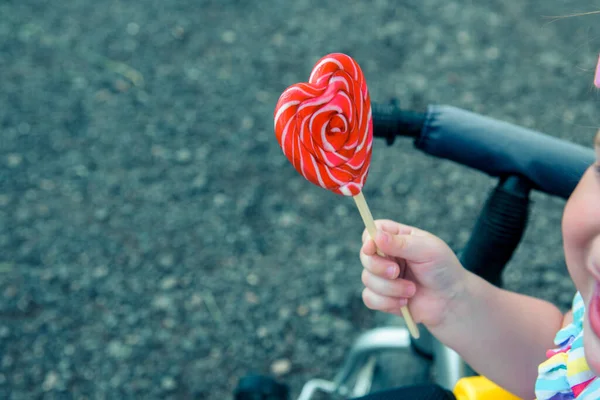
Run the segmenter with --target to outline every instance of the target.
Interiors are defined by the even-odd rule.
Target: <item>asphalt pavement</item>
[[[344,52],[355,58],[363,69],[373,101],[386,102],[395,97],[404,108],[421,109],[431,103],[450,104],[589,146],[600,122],[597,91],[591,83],[600,45],[600,15],[556,19],[550,17],[595,10],[587,1],[533,0],[444,1],[440,0],[306,1],[89,1],[2,0],[0,10],[0,397],[10,399],[228,399],[239,377],[249,372],[272,374],[291,385],[295,394],[310,377],[332,378],[353,340],[367,328],[395,322],[362,306],[359,253],[362,222],[352,200],[324,191],[301,178],[283,156],[273,133],[273,111],[280,93],[289,85],[306,80],[315,61],[329,52]],[[495,182],[487,176],[419,153],[407,139],[389,146],[377,140],[365,194],[375,218],[390,218],[434,232],[458,251],[466,241],[478,211]],[[530,226],[505,275],[507,288],[542,297],[566,308],[574,291],[565,270],[560,231],[562,200],[535,193]],[[398,384],[412,380],[411,366],[419,364],[408,355],[405,370],[398,371]]]

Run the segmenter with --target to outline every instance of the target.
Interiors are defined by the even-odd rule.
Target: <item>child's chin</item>
[[[596,376],[600,376],[600,339],[594,332],[590,327],[587,319],[584,323],[584,349],[586,361],[591,370],[593,371]]]

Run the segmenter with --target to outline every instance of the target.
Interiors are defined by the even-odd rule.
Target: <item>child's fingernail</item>
[[[387,243],[389,239],[389,237],[387,233],[382,231],[378,231],[377,235],[376,236],[379,241],[383,243]]]
[[[393,279],[396,277],[397,273],[397,271],[396,266],[392,265],[390,266],[388,266],[386,270],[386,274],[389,278]]]
[[[416,287],[413,285],[409,285],[407,289],[407,296],[410,297],[414,296],[416,292]]]

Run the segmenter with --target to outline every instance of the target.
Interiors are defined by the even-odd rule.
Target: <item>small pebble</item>
[[[162,321],[162,324],[165,328],[170,329],[174,328],[176,324],[175,320],[171,318],[167,318]]]
[[[17,128],[19,132],[21,135],[25,135],[29,134],[31,130],[31,126],[26,122],[20,122]]]
[[[167,149],[162,146],[157,145],[153,145],[155,146],[152,146],[151,151],[152,155],[159,158],[166,158],[168,153]]]
[[[166,268],[171,267],[174,265],[174,256],[171,254],[164,254],[159,257],[158,262],[161,266]]]
[[[9,355],[5,355],[2,359],[2,363],[1,364],[3,368],[7,368],[11,367],[14,363],[14,358]]]
[[[575,113],[572,110],[568,109],[563,112],[563,120],[566,122],[571,123],[575,121],[576,117]]]
[[[298,221],[297,215],[293,213],[288,212],[284,212],[279,218],[279,224],[283,227],[287,227],[291,226],[296,222]]]
[[[7,338],[10,334],[10,329],[6,326],[1,326],[0,329],[0,338]]]
[[[543,280],[545,284],[557,283],[558,282],[562,279],[561,275],[555,271],[547,271],[543,273]]]
[[[84,89],[86,88],[88,84],[87,80],[83,77],[74,77],[72,81],[73,87],[76,89]]]
[[[13,168],[17,167],[21,164],[22,160],[22,156],[20,154],[12,153],[14,154],[9,154],[7,157],[7,163],[9,167]]]
[[[176,152],[175,157],[176,161],[183,164],[191,161],[192,155],[191,151],[187,149],[181,149]]]
[[[9,299],[13,298],[17,295],[18,291],[18,289],[13,285],[12,285],[5,288],[3,293],[5,298]]]
[[[190,299],[189,302],[190,305],[194,306],[198,306],[204,303],[201,296],[197,294],[193,294]]]
[[[298,305],[297,311],[296,309],[298,315],[301,316],[306,316],[309,312],[309,308],[304,305],[300,305],[299,307]]]
[[[129,35],[134,36],[138,34],[140,29],[140,27],[137,23],[133,22],[131,22],[127,24],[126,30]]]
[[[291,310],[290,309],[286,307],[283,307],[279,309],[278,314],[280,319],[285,320],[289,319],[292,314]]]
[[[258,296],[253,292],[249,292],[251,291],[247,292],[246,291],[245,297],[247,302],[251,304],[256,304],[260,303],[260,300]]]
[[[135,334],[131,334],[126,336],[126,343],[129,345],[137,345],[139,342],[140,344],[141,339],[140,335]]]
[[[268,103],[270,97],[268,92],[264,91],[260,90],[262,91],[257,91],[255,96],[258,102],[259,101],[261,103]]]
[[[205,160],[209,155],[211,150],[208,146],[204,146],[196,149],[195,154],[196,158],[199,160]]]
[[[178,39],[184,38],[183,37],[185,33],[185,29],[181,26],[177,26],[173,28],[171,32],[173,36],[174,37]]]
[[[332,329],[329,321],[323,320],[319,320],[312,328],[312,333],[317,337],[320,339],[324,340],[332,336]]]
[[[192,182],[192,187],[196,188],[197,189],[201,189],[205,187],[207,182],[207,179],[205,175],[203,174],[199,174],[201,175],[196,176]]]
[[[289,373],[291,370],[292,365],[290,360],[288,359],[282,359],[274,361],[271,365],[271,369],[270,367],[272,373],[277,376],[281,376]]]
[[[221,206],[225,204],[227,202],[228,198],[226,195],[219,193],[220,194],[216,194],[213,198],[213,202],[215,206]]]
[[[235,42],[236,40],[236,34],[235,32],[231,30],[224,31],[221,37],[224,42],[228,44],[231,44]]]
[[[310,309],[315,312],[318,313],[322,312],[324,308],[324,300],[319,297],[318,297],[310,300]]]
[[[350,299],[347,292],[335,287],[330,287],[326,292],[326,303],[328,307],[335,309],[344,309],[349,306]]]
[[[248,284],[252,286],[254,286],[258,285],[259,281],[259,277],[255,274],[254,273],[250,273],[247,277],[246,279]]]
[[[280,33],[277,33],[273,35],[272,42],[275,46],[279,47],[283,45],[285,41],[285,37],[284,35]]]
[[[348,216],[349,212],[348,207],[344,205],[337,205],[334,210],[336,215],[339,217],[344,217]]]
[[[263,338],[267,336],[268,334],[268,329],[265,327],[259,327],[256,332],[258,337],[261,338]]]
[[[107,348],[108,354],[117,359],[124,359],[128,358],[131,354],[132,350],[130,346],[125,345],[125,344],[118,340],[114,340],[109,343]]]
[[[457,39],[459,43],[464,45],[465,44],[469,43],[471,39],[471,37],[469,33],[465,31],[459,31],[457,35]]]
[[[213,348],[210,352],[209,356],[210,356],[211,359],[216,360],[220,360],[222,357],[222,353],[221,349],[217,348]]]
[[[165,310],[171,308],[173,304],[173,302],[171,298],[165,295],[160,295],[155,298],[152,303],[153,307],[160,310]]]
[[[102,278],[108,275],[108,268],[105,266],[99,266],[94,269],[92,273],[93,277],[98,278]]]
[[[500,52],[498,48],[496,47],[491,47],[485,50],[485,57],[489,60],[495,60],[499,58]]]
[[[97,209],[94,213],[94,215],[95,219],[101,222],[103,222],[107,220],[109,215],[109,213],[107,209],[103,208],[99,209]]]
[[[63,351],[65,355],[70,356],[74,354],[75,354],[76,349],[74,345],[70,344],[69,344],[65,346]]]
[[[171,377],[163,377],[161,381],[161,388],[165,390],[170,391],[174,390],[177,386],[177,384],[175,380]]]
[[[198,68],[190,67],[185,70],[186,76],[191,80],[198,80],[202,75],[202,73]]]
[[[42,389],[46,392],[53,390],[56,387],[59,380],[59,377],[57,373],[53,371],[47,373],[43,383],[42,384]]]
[[[137,99],[139,103],[144,104],[148,103],[150,96],[146,91],[142,90],[138,90],[137,93]]]
[[[173,277],[167,277],[161,281],[161,288],[164,290],[169,290],[175,287],[177,284],[178,283],[177,278]]]
[[[247,130],[249,130],[253,128],[254,126],[254,119],[250,116],[246,116],[242,118],[241,126],[242,124],[242,129]]]
[[[109,90],[105,89],[101,89],[94,94],[94,99],[100,102],[108,102],[110,99],[111,101],[112,96]]]
[[[131,87],[131,84],[121,79],[117,79],[114,84],[114,88],[118,91],[120,92],[124,92],[128,91]]]

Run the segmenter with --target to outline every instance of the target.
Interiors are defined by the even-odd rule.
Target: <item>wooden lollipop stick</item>
[[[357,195],[353,196],[367,230],[372,239],[375,240],[376,232],[376,226],[369,208],[361,190]],[[413,319],[407,306],[403,306],[401,309],[402,314],[406,322],[409,331],[413,337],[413,338],[418,339],[420,335],[418,328]],[[377,249],[377,254],[385,258],[385,254],[379,249]]]

